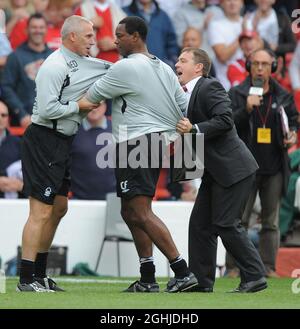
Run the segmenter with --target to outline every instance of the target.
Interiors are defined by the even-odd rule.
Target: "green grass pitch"
[[[187,293],[169,294],[163,292],[167,282],[167,278],[158,278],[162,293],[154,294],[121,293],[132,281],[130,278],[123,279],[113,278],[101,278],[74,277],[72,278],[58,278],[59,285],[68,291],[61,293],[17,293],[15,290],[17,282],[16,278],[8,279],[6,285],[6,294],[0,294],[0,309],[208,309],[212,308],[223,309],[300,309],[300,293],[293,293],[291,288],[293,279],[268,279],[269,288],[263,291],[253,294],[231,294],[226,292],[236,287],[239,281],[235,279],[222,278],[216,280],[215,289],[214,293]]]

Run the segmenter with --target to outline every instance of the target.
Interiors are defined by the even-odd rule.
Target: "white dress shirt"
[[[188,103],[188,105],[194,88],[198,81],[201,77],[202,76],[199,76],[189,81],[185,86],[187,90],[186,93],[185,91],[187,97]],[[197,125],[195,125],[196,128],[199,133],[200,133],[200,131]],[[186,113],[186,118],[188,113],[188,108],[187,106]]]
[[[190,99],[190,98],[194,88],[198,81],[201,77],[202,76],[199,76],[189,81],[185,86],[187,90],[186,93],[188,101],[188,104]]]

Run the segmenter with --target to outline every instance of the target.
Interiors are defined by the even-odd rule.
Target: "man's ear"
[[[203,68],[203,64],[202,63],[198,63],[197,65],[196,63],[195,72],[198,73],[196,74],[201,73],[202,76]]]
[[[139,39],[140,37],[139,33],[136,31],[135,32],[134,31],[132,35],[135,41]]]
[[[70,32],[70,39],[71,41],[75,41],[76,37],[76,33],[74,32]]]

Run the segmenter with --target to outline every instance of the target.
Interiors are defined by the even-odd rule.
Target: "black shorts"
[[[24,135],[21,149],[23,178],[24,183],[23,192],[26,196],[30,196],[46,204],[53,205],[55,196],[58,195],[67,196],[70,185],[70,168],[71,162],[70,153],[73,136],[67,136],[57,132],[49,128],[35,124],[31,124],[27,129]]]
[[[154,150],[151,150],[151,136],[160,136],[159,132],[140,136],[147,140],[147,147],[137,148],[141,143],[138,142],[140,138],[120,143],[116,145],[116,166],[115,173],[117,184],[117,196],[123,198],[130,199],[138,195],[143,195],[153,197],[155,194],[156,187],[162,165],[162,154],[164,153],[161,142]],[[141,159],[142,155],[144,158],[143,165],[137,167],[132,165],[130,159],[135,158]],[[127,150],[123,155],[120,149]],[[135,156],[138,152],[140,156],[136,157]],[[147,169],[144,167],[146,161]],[[130,152],[134,151],[134,155]]]

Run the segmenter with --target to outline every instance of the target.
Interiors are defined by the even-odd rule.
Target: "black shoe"
[[[267,282],[265,278],[264,277],[260,279],[255,281],[252,281],[244,283],[240,283],[240,285],[235,289],[229,292],[234,293],[252,293],[257,292],[263,290],[267,288]]]
[[[19,292],[34,292],[43,293],[54,292],[53,290],[47,289],[42,285],[39,282],[35,281],[32,283],[18,283],[17,286],[16,291]]]
[[[197,286],[192,287],[189,291],[188,289],[188,292],[194,292],[207,293],[211,293],[213,292],[213,288],[211,287],[201,287],[197,285]]]
[[[173,293],[190,291],[192,288],[198,285],[198,282],[195,276],[191,271],[189,274],[189,275],[181,279],[175,277],[171,279],[170,280],[167,285],[167,287],[165,290],[165,292]]]
[[[147,283],[141,282],[138,280],[134,282],[127,288],[122,292],[128,292],[133,293],[137,292],[148,293],[158,293],[159,291],[159,285],[156,283]]]
[[[65,290],[59,287],[54,280],[49,277],[41,278],[35,277],[34,279],[46,289],[57,292],[64,292]]]

